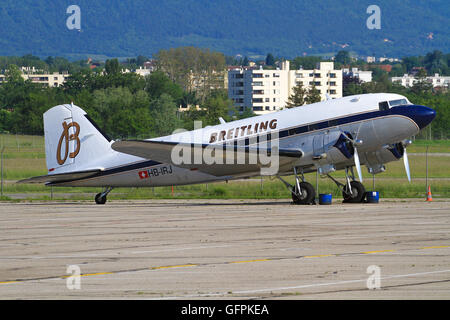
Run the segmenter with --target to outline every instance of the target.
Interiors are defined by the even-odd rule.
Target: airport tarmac
[[[329,206],[295,206],[284,200],[180,200],[110,201],[105,205],[96,205],[92,202],[58,202],[0,203],[0,299],[272,299],[450,299],[450,199],[427,202],[423,199],[383,200],[378,204],[343,204],[336,200]]]

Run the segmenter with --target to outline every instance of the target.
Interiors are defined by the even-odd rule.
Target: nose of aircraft
[[[436,111],[434,109],[424,106],[418,105],[414,105],[409,107],[411,108],[410,113],[411,117],[414,121],[419,127],[421,129],[422,129],[432,122],[436,115]]]

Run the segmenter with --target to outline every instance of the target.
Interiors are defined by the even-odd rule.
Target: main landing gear
[[[297,170],[294,166],[295,181],[295,185],[293,186],[287,182],[279,176],[277,176],[285,185],[292,194],[292,199],[294,204],[300,205],[315,204],[315,191],[313,186],[309,183],[304,180],[303,171],[300,179],[297,173]],[[301,183],[300,181],[301,178]]]
[[[107,200],[107,195],[111,192],[113,188],[111,187],[105,187],[104,191],[103,191],[100,193],[96,194],[95,199],[96,204],[105,204]]]
[[[353,167],[346,167],[345,171],[346,175],[346,184],[341,183],[332,177],[328,173],[327,175],[341,190],[344,198],[343,203],[359,203],[364,202],[365,194],[366,192],[363,184],[355,179],[354,173],[353,171]],[[350,171],[352,181],[350,181],[349,172]]]
[[[355,176],[353,171],[353,167],[345,167],[346,183],[344,184],[338,181],[328,174],[327,175],[341,190],[344,198],[343,203],[359,203],[364,202],[366,191],[364,185],[360,182],[355,180]],[[304,180],[303,172],[301,172],[299,177],[297,173],[297,168],[294,168],[295,180],[295,185],[291,185],[279,176],[277,176],[285,185],[292,194],[293,203],[298,205],[315,204],[315,199],[316,193],[314,187],[309,183]]]

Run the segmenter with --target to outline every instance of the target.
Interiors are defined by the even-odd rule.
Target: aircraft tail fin
[[[59,174],[71,172],[101,169],[98,165],[98,159],[115,152],[111,149],[111,139],[101,131],[92,119],[80,108],[72,104],[66,104],[53,107],[44,113],[44,125],[45,141],[46,163],[49,174]]]

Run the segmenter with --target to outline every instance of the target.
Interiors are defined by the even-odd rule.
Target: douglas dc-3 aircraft
[[[315,191],[312,185],[304,180],[304,173],[316,171],[331,178],[341,190],[346,202],[362,202],[365,194],[365,189],[362,183],[361,165],[365,165],[372,174],[384,172],[386,163],[403,158],[408,179],[410,174],[406,148],[411,142],[409,138],[428,125],[435,117],[435,111],[429,107],[411,104],[406,97],[397,94],[381,93],[350,96],[321,102],[227,123],[219,118],[221,124],[147,140],[112,141],[83,110],[72,104],[55,106],[44,113],[45,146],[48,175],[22,180],[22,183],[38,182],[53,186],[77,186],[102,187],[103,191],[95,196],[96,204],[105,204],[108,193],[115,187],[145,187],[183,185],[235,179],[264,175],[276,176],[287,186],[295,204],[314,204]],[[337,170],[345,170],[346,178],[342,184],[329,174]],[[282,176],[295,174],[295,185],[288,184]],[[352,167],[356,168],[359,181],[355,177]]]

